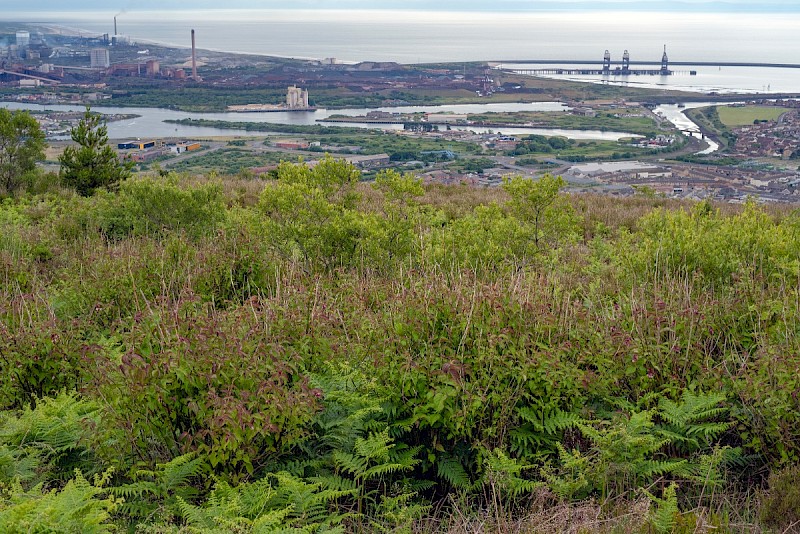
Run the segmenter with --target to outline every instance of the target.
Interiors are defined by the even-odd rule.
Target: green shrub
[[[535,255],[536,251],[532,232],[515,218],[507,216],[498,205],[478,206],[472,214],[453,220],[440,229],[433,230],[426,237],[425,249],[423,258],[425,262],[440,266],[446,270],[454,270],[467,269],[479,272],[501,271],[512,265],[524,262]]]
[[[643,270],[701,276],[700,281],[715,287],[726,287],[735,276],[763,276],[782,275],[797,276],[796,258],[800,250],[800,220],[793,216],[777,223],[771,220],[753,201],[749,201],[741,213],[728,217],[713,211],[708,203],[700,203],[690,212],[682,210],[657,210],[641,219],[642,234],[638,239],[639,260],[645,262],[637,271]]]
[[[35,405],[36,399],[54,395],[63,390],[73,390],[83,385],[83,349],[84,343],[79,328],[68,329],[56,320],[46,319],[19,324],[0,322],[0,395],[0,405],[3,409],[18,408]]]
[[[192,268],[191,278],[186,280],[194,292],[206,302],[212,302],[220,308],[240,305],[252,297],[269,296],[273,294],[282,267],[274,258],[269,240],[262,237],[262,224],[258,221],[252,221],[258,217],[250,211],[231,214],[231,221],[220,231],[214,239],[204,243],[203,247],[196,248],[189,243],[175,239],[167,243],[167,253],[173,258],[184,257],[184,271]]]
[[[191,187],[179,185],[176,175],[171,175],[165,178],[141,178],[127,181],[122,184],[118,195],[104,195],[98,204],[97,223],[102,232],[110,238],[117,239],[131,235],[149,235],[160,236],[169,233],[183,233],[194,238],[212,233],[224,218],[226,213],[221,184],[212,183]]]
[[[120,429],[122,436],[117,446],[131,460],[144,461],[146,466],[164,462],[186,452],[197,452],[218,473],[234,477],[255,472],[289,452],[307,432],[307,425],[318,408],[318,392],[312,388],[302,370],[300,358],[289,346],[283,346],[264,335],[263,313],[270,314],[256,303],[228,312],[214,311],[192,298],[162,308],[134,323],[122,340],[127,350],[117,359],[99,361],[94,377],[94,386],[103,400],[110,429]]]
[[[567,203],[565,197],[558,193],[567,184],[560,176],[555,177],[548,173],[537,180],[517,176],[504,179],[503,188],[511,198],[509,204],[510,209],[516,218],[527,223],[532,233],[531,239],[537,250],[572,240],[577,232],[577,224],[572,207]]]
[[[328,157],[312,169],[303,164],[281,164],[278,169],[278,182],[264,189],[259,202],[259,210],[270,220],[265,230],[277,253],[287,259],[298,260],[309,266],[328,270],[339,267],[356,265],[359,259],[358,252],[360,241],[367,231],[366,217],[353,208],[357,198],[353,191],[353,185],[361,176],[355,167],[345,162],[335,161]]]

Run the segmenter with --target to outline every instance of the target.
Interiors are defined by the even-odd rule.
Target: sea
[[[141,11],[131,8],[98,12],[28,12],[3,10],[0,20],[49,24],[88,35],[114,34],[113,18],[117,18],[118,33],[129,36],[143,48],[150,42],[189,48],[191,28],[196,30],[198,48],[212,50],[309,59],[335,58],[339,62],[386,61],[417,63],[484,61],[506,63],[552,59],[601,61],[606,49],[617,62],[627,49],[632,61],[660,61],[665,46],[671,61],[781,63],[800,63],[800,13],[703,13],[604,11],[545,11],[521,13],[297,9],[271,10],[193,10],[189,2],[183,10]],[[594,82],[720,93],[739,91],[753,93],[800,92],[800,69],[791,69],[712,66],[697,68],[697,76],[681,75],[665,77],[569,77]],[[693,67],[678,67],[674,70],[689,70]]]

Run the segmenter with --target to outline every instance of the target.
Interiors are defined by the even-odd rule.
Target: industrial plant
[[[297,87],[293,85],[288,88],[286,100],[286,104],[289,109],[309,109],[309,102],[308,91]]]
[[[13,33],[7,46],[0,45],[0,84],[17,85],[23,87],[56,86],[94,82],[111,77],[131,77],[158,78],[168,80],[202,82],[197,68],[202,64],[197,57],[195,30],[191,30],[191,56],[188,62],[180,50],[151,46],[143,51],[129,36],[119,33],[117,20],[114,16],[112,34],[107,33],[89,37],[66,32],[49,35],[47,41],[42,33],[37,31],[20,30]],[[149,48],[156,48],[159,52],[151,53]]]
[[[275,105],[271,104],[256,104],[234,105],[228,106],[228,111],[241,112],[275,112],[298,111],[313,111],[317,109],[309,105],[309,95],[308,90],[306,90],[293,85],[287,88],[286,100],[284,104]]]

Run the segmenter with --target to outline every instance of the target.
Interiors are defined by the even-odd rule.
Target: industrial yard
[[[138,43],[122,31],[99,35],[91,35],[48,26],[6,24],[0,31],[7,46],[0,46],[0,95],[23,94],[34,100],[42,98],[61,103],[90,101],[105,105],[166,107],[194,111],[222,111],[238,105],[242,111],[267,111],[269,107],[285,104],[286,87],[295,86],[309,92],[307,107],[365,107],[478,102],[527,102],[593,99],[614,97],[675,99],[692,97],[691,93],[650,91],[634,88],[620,88],[533,78],[491,68],[485,63],[426,65],[403,65],[391,62],[344,63],[332,58],[317,60],[301,60],[217,52],[203,49],[203,35],[198,32],[187,33],[185,48],[164,47],[151,43]]]

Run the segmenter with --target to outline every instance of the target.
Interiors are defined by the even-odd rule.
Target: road
[[[226,143],[216,142],[210,142],[208,148],[197,151],[186,152],[173,158],[164,161],[160,163],[162,168],[167,168],[188,159],[215,152],[225,147]]]

